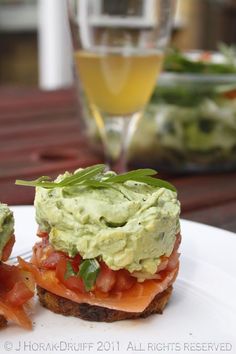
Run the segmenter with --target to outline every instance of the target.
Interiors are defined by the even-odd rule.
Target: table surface
[[[43,92],[36,89],[0,88],[0,200],[11,205],[21,205],[32,204],[34,196],[34,190],[30,188],[14,186],[15,179],[33,179],[42,175],[54,176],[66,170],[71,170],[103,161],[101,153],[93,151],[81,131],[78,108],[75,91],[73,89],[50,92]],[[182,218],[197,221],[236,232],[236,172],[229,173],[197,175],[164,176],[177,186],[182,207]]]

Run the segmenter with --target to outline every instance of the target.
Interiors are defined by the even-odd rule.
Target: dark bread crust
[[[170,286],[164,291],[156,296],[149,305],[143,312],[139,313],[133,313],[122,311],[115,310],[103,307],[82,303],[80,304],[64,298],[54,294],[37,285],[37,293],[41,304],[48,309],[56,313],[61,314],[67,316],[71,316],[78,317],[84,320],[90,321],[105,322],[111,322],[128,319],[146,318],[152,314],[162,314],[163,311],[171,295],[172,291],[172,286]]]
[[[5,328],[7,325],[7,321],[3,315],[0,315],[0,329]]]

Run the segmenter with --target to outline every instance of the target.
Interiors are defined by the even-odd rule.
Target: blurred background
[[[227,171],[236,170],[236,16],[236,0],[178,0],[169,48],[174,48],[166,56],[162,74],[155,89],[132,141],[129,151],[129,160],[133,166],[158,166],[159,172],[181,173]],[[0,87],[37,88],[47,91],[73,87],[73,71],[72,48],[68,22],[66,15],[67,11],[66,0],[0,0]],[[100,136],[85,102],[80,95],[80,105],[83,109],[81,130],[87,133],[88,139],[96,152],[101,145]],[[111,3],[107,0],[99,0],[98,7],[96,30],[99,31],[103,25],[103,19],[112,14]],[[129,18],[141,15],[150,16],[150,3],[142,0],[128,0],[134,14]],[[112,151],[116,153],[117,141],[115,132],[111,131],[112,139]],[[119,0],[121,16],[127,5],[126,0]],[[192,49],[198,56],[192,56]],[[209,54],[218,50],[218,54]]]
[[[56,4],[54,0],[45,1],[41,0],[0,0],[0,85],[12,85],[37,86],[39,82],[39,71],[40,63],[43,59],[40,56],[40,42],[39,38],[44,35],[42,28],[42,24],[47,22],[47,18],[44,14],[44,8],[48,7],[47,3]],[[236,42],[236,0],[179,0],[172,36],[172,44],[183,50],[195,49],[216,50],[218,42],[223,42],[231,44]],[[51,22],[51,28],[57,29],[55,22],[56,13],[52,11],[50,20]],[[66,72],[62,83],[70,84],[70,73]],[[104,10],[108,1],[104,0]],[[60,53],[63,55],[69,55],[69,48],[67,53]],[[48,37],[54,35],[47,32]],[[60,15],[57,20],[60,21]],[[135,0],[138,5],[138,0]],[[68,58],[62,60],[68,60]]]
[[[235,211],[236,207],[236,52],[236,0],[179,0],[171,37],[170,47],[176,48],[165,60],[164,71],[159,80],[132,142],[129,154],[130,167],[153,167],[177,186],[182,206],[182,215],[186,218],[236,231]],[[41,175],[55,176],[60,172],[101,162],[103,157],[97,129],[88,112],[84,116],[87,135],[83,134],[79,119],[76,92],[73,85],[72,54],[70,37],[66,20],[66,0],[0,0],[0,197],[1,201],[14,205],[31,204],[34,197],[34,190],[14,186],[15,179],[34,179]],[[134,16],[139,16],[147,7],[147,0],[129,0],[133,7]],[[98,0],[101,18],[112,12],[109,0]],[[187,56],[191,50],[200,50],[196,56]],[[128,0],[119,0],[122,9],[126,7]],[[220,50],[220,53],[212,55],[208,52]]]

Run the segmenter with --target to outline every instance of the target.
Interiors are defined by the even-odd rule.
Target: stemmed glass
[[[131,139],[144,108],[152,93],[162,66],[163,54],[168,41],[171,28],[175,1],[171,0],[67,0],[70,23],[74,49],[74,58],[78,76],[92,115],[95,120],[102,139],[107,164],[110,168],[124,172],[127,168],[127,150]]]

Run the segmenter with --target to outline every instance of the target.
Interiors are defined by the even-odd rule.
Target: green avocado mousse
[[[36,187],[35,200],[36,220],[39,227],[38,235],[42,241],[35,244],[31,263],[20,264],[32,272],[38,285],[38,296],[44,306],[55,312],[91,320],[108,321],[108,322],[140,316],[145,317],[152,313],[161,313],[171,295],[172,285],[179,270],[179,257],[178,248],[181,240],[179,219],[180,207],[175,187],[166,181],[153,177],[158,173],[152,169],[139,169],[119,175],[111,171],[106,171],[106,166],[101,164],[79,169],[72,173],[66,172],[60,175],[54,180],[46,176],[41,177],[33,181],[25,181],[17,180],[15,184]],[[87,312],[80,305],[99,307],[99,315],[90,308]],[[138,297],[134,302],[133,296]],[[102,312],[101,307],[107,310]]]
[[[14,230],[14,221],[13,214],[9,208],[6,204],[0,203],[0,261],[6,261],[9,255],[6,249],[7,244],[9,244],[9,254],[14,242],[13,238]],[[10,242],[12,239],[12,244],[10,248]],[[5,253],[4,251],[5,248]]]

